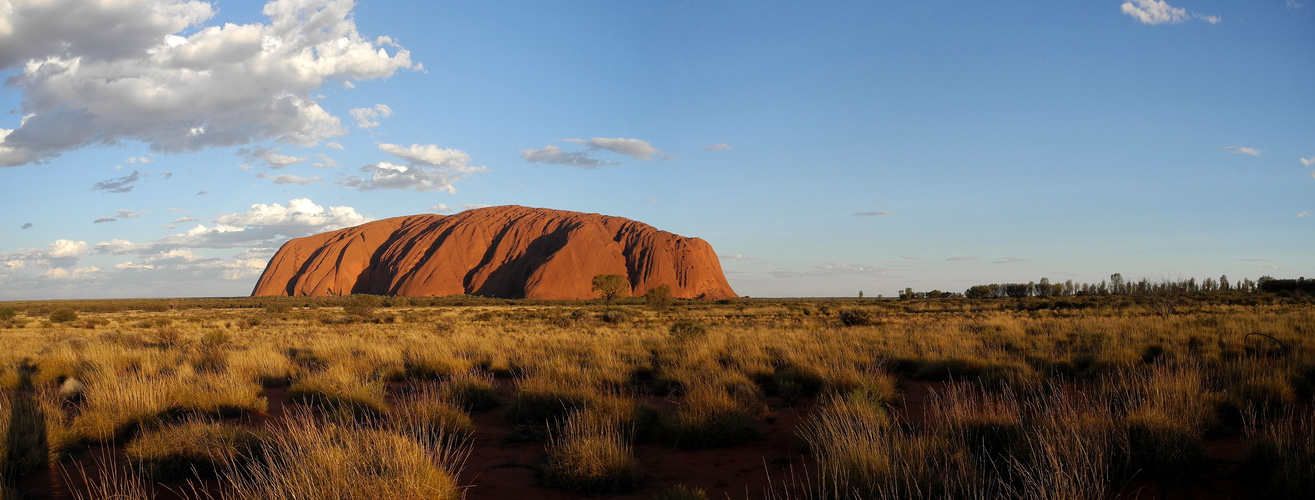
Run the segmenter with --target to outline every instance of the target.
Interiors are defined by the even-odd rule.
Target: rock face
[[[502,206],[470,210],[449,216],[427,214],[381,220],[354,227],[291,240],[273,256],[251,295],[330,296],[357,293],[410,296],[440,296],[465,294],[515,298],[552,299],[585,299],[597,297],[591,288],[595,274],[616,274],[628,277],[632,295],[641,295],[658,285],[668,284],[675,298],[727,298],[737,296],[726,281],[713,248],[702,239],[681,237],[629,219],[592,214],[515,206]]]

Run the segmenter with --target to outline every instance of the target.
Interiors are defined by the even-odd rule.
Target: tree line
[[[1315,278],[1280,279],[1264,276],[1254,281],[1248,278],[1232,282],[1225,274],[1217,278],[1151,281],[1145,278],[1138,281],[1127,280],[1119,273],[1113,273],[1109,279],[1094,283],[1080,283],[1069,280],[1052,283],[1046,276],[1035,282],[1019,283],[995,283],[971,286],[962,293],[940,291],[914,292],[911,287],[900,291],[899,298],[903,300],[911,299],[964,297],[974,299],[997,298],[1055,297],[1106,296],[1104,295],[1145,296],[1183,295],[1202,293],[1226,293],[1249,294],[1261,292],[1276,293],[1296,293],[1315,294]]]

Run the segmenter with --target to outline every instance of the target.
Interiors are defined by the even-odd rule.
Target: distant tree
[[[858,297],[860,300],[863,299],[864,293],[861,289],[858,294]]]
[[[1040,297],[1050,297],[1053,293],[1053,289],[1048,278],[1042,277],[1036,287],[1036,295]]]
[[[1113,273],[1110,278],[1109,292],[1113,294],[1122,294],[1126,293],[1124,279],[1120,273]]]
[[[1219,279],[1219,286],[1220,290],[1226,292],[1230,290],[1230,285],[1226,275],[1221,275]]]
[[[664,310],[670,307],[672,303],[672,296],[671,287],[667,284],[662,284],[658,286],[650,289],[644,295],[646,304],[652,308],[658,310]]]
[[[971,287],[964,292],[965,297],[972,299],[982,299],[994,297],[991,286],[987,285],[976,285]]]
[[[630,287],[628,280],[625,276],[612,274],[600,274],[593,277],[592,282],[592,290],[604,299],[608,310],[610,310],[610,303],[613,298],[628,294]]]

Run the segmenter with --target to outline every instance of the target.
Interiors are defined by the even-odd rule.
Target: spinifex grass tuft
[[[619,422],[604,414],[591,414],[589,409],[574,411],[558,424],[551,427],[546,459],[541,472],[544,484],[556,488],[584,494],[601,493],[621,493],[633,488],[637,481],[636,465],[627,431],[618,428]]]

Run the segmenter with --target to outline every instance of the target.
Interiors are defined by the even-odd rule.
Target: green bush
[[[838,312],[841,323],[845,326],[867,326],[873,324],[873,316],[870,311],[861,309],[843,309]]]
[[[12,319],[17,315],[16,311],[12,308],[7,307],[5,308],[0,308],[0,321],[6,321]]]
[[[54,323],[65,323],[75,321],[79,318],[78,314],[71,308],[61,308],[50,313],[49,320]]]
[[[704,336],[707,330],[706,326],[697,321],[688,319],[682,319],[676,321],[670,326],[669,331],[672,336],[679,340],[689,339]]]

